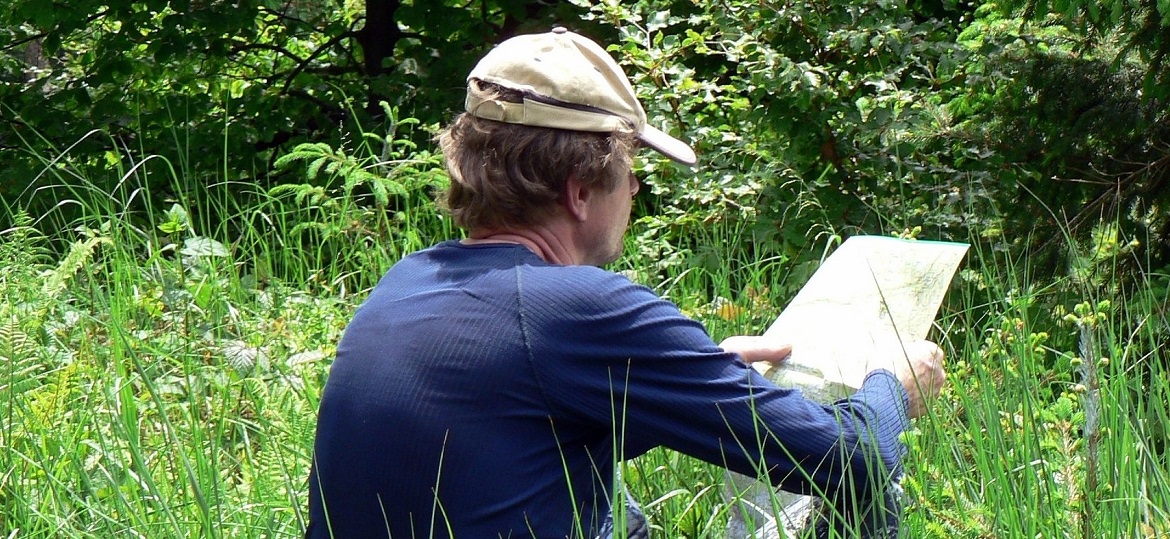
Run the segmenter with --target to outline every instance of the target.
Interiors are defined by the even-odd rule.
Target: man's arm
[[[908,415],[911,419],[925,414],[931,401],[939,394],[946,378],[946,373],[944,367],[944,353],[936,344],[928,341],[919,341],[906,345],[904,358],[895,359],[892,363],[880,367],[892,371],[906,390],[909,401]],[[724,339],[719,346],[727,351],[737,353],[746,364],[763,361],[778,364],[791,354],[793,348],[790,344],[779,342],[773,338],[761,336],[735,336]]]
[[[527,281],[527,304],[538,307],[527,314],[535,368],[553,410],[553,421],[587,422],[614,432],[621,438],[622,459],[637,456],[656,446],[665,446],[750,476],[768,475],[772,483],[797,492],[835,492],[842,488],[866,491],[899,472],[903,447],[897,439],[907,425],[907,394],[898,379],[885,369],[874,372],[854,398],[827,406],[805,399],[799,391],[777,387],[733,354],[716,345],[700,324],[683,316],[674,305],[619,276],[598,280],[596,275],[578,275],[558,280],[555,287],[536,287]],[[763,346],[741,348],[750,359],[783,356],[783,347]]]

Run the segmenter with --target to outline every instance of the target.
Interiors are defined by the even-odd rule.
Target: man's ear
[[[567,179],[563,190],[561,204],[573,218],[579,222],[584,221],[587,217],[587,211],[589,198],[592,194],[592,190],[580,182],[574,174]]]

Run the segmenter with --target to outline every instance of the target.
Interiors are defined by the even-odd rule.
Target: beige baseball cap
[[[498,45],[481,60],[468,76],[468,92],[465,105],[468,112],[477,117],[509,123],[590,132],[631,132],[645,145],[680,163],[694,166],[698,157],[689,145],[648,124],[646,114],[625,74],[610,55],[596,43],[560,26],[547,33],[516,36]],[[490,99],[491,95],[478,89],[480,80],[523,93],[523,102],[516,103]]]

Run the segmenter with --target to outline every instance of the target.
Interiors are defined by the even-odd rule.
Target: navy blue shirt
[[[405,257],[382,278],[346,329],[321,400],[309,500],[309,537],[378,537],[543,538],[592,537],[610,507],[615,464],[661,445],[754,477],[766,473],[774,484],[796,491],[853,489],[857,493],[899,472],[902,447],[897,437],[907,426],[905,392],[889,371],[873,372],[855,397],[827,407],[805,399],[799,392],[775,387],[735,355],[718,348],[700,324],[682,315],[676,306],[620,275],[594,267],[550,265],[520,245],[444,243]]]

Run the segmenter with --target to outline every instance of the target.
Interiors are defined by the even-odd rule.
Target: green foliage
[[[0,475],[0,531],[28,536],[299,536],[316,401],[342,326],[364,291],[403,254],[457,234],[434,201],[446,180],[430,140],[435,126],[460,107],[466,70],[495,41],[560,22],[606,43],[631,75],[654,124],[695,143],[702,163],[690,172],[647,152],[636,166],[643,188],[626,257],[616,266],[678,304],[719,337],[763,329],[840,238],[860,231],[970,241],[977,246],[939,326],[954,382],[934,415],[910,433],[908,533],[914,537],[1165,536],[1170,483],[1166,470],[1170,217],[1167,178],[1166,1],[1011,1],[987,3],[888,0],[861,5],[839,2],[641,0],[634,2],[491,0],[296,2],[77,1],[14,0],[0,6],[0,201]],[[630,465],[626,478],[665,536],[719,537],[726,517],[717,469],[657,450]]]
[[[1146,368],[1160,377],[1165,375],[1163,351],[1152,348],[1162,330],[1139,320],[1161,319],[1162,298],[1152,301],[1147,293],[1124,301],[1134,309],[1122,314],[1113,300],[1086,298],[1074,304],[1059,304],[1071,298],[1055,291],[1059,286],[1044,287],[1018,280],[1023,273],[1009,260],[998,257],[997,268],[984,267],[985,282],[971,281],[959,290],[967,307],[942,320],[943,332],[957,347],[948,375],[960,382],[943,394],[949,404],[938,409],[934,418],[908,439],[911,451],[922,456],[913,463],[906,489],[914,501],[911,511],[924,517],[923,522],[911,517],[915,537],[1061,536],[1158,537],[1164,532],[1165,515],[1148,504],[1168,492],[1157,471],[1151,484],[1141,478],[1165,459],[1142,440],[1149,434],[1147,391],[1161,392],[1162,382],[1139,383]],[[995,299],[990,309],[972,308],[988,297]]]
[[[325,378],[318,361],[332,352],[351,305],[334,296],[313,296],[273,281],[261,290],[245,284],[232,247],[198,234],[201,224],[189,217],[204,210],[174,205],[151,227],[164,233],[157,246],[126,218],[113,215],[92,216],[107,224],[98,230],[61,231],[75,246],[57,260],[45,246],[49,241],[31,228],[27,215],[17,214],[19,225],[0,237],[0,290],[3,294],[0,352],[4,357],[0,386],[0,528],[28,537],[118,536],[132,531],[156,537],[279,535],[299,527],[300,491],[309,466],[304,447],[311,443],[315,399]]]
[[[658,265],[704,266],[712,250],[724,252],[727,246],[702,243],[709,228],[743,231],[729,258],[750,260],[779,256],[814,264],[834,237],[856,233],[906,230],[925,225],[931,238],[966,238],[974,216],[987,208],[967,205],[954,193],[970,181],[952,166],[949,158],[922,143],[941,127],[938,103],[925,95],[943,87],[960,86],[955,65],[966,53],[953,42],[956,29],[922,6],[892,1],[863,6],[774,2],[723,2],[718,4],[648,2],[592,4],[591,18],[617,26],[623,39],[611,49],[628,68],[654,122],[694,143],[702,159],[699,168],[686,172],[658,161],[645,161],[638,170],[650,193],[640,211],[646,215],[636,224],[640,251],[658,251]],[[958,6],[940,11],[961,20],[966,13]]]
[[[97,192],[112,192],[127,179],[100,172],[131,154],[160,156],[180,172],[162,189],[153,181],[148,206],[197,195],[210,185],[299,183],[288,160],[322,158],[306,170],[312,188],[324,188],[316,173],[336,173],[371,196],[372,205],[394,205],[396,183],[358,177],[366,165],[340,170],[373,141],[362,137],[397,129],[393,108],[428,125],[444,121],[462,100],[462,77],[490,44],[518,32],[542,30],[559,21],[609,44],[632,74],[653,122],[695,142],[703,163],[693,174],[653,159],[639,167],[650,193],[639,208],[645,248],[661,250],[660,264],[700,262],[713,247],[694,243],[711,224],[744,229],[743,256],[780,254],[812,262],[822,249],[807,249],[805,238],[909,230],[922,226],[925,236],[944,239],[977,236],[999,249],[1022,249],[1040,216],[1036,238],[1051,238],[1063,224],[1082,242],[1098,219],[1118,220],[1123,239],[1142,242],[1134,255],[1157,267],[1170,263],[1170,247],[1157,242],[1170,233],[1163,188],[1167,110],[1148,76],[1161,68],[1157,31],[1166,17],[1161,3],[1144,0],[1125,10],[1120,3],[1018,1],[976,6],[965,2],[887,1],[858,6],[821,3],[659,0],[553,3],[524,0],[320,2],[179,3],[141,0],[111,5],[84,1],[59,10],[45,10],[40,1],[22,0],[0,7],[0,77],[5,79],[0,145],[16,150],[0,158],[9,180],[0,190],[0,197],[40,215],[56,205],[55,188],[87,177]],[[266,203],[263,191],[230,193],[243,207]],[[65,153],[72,154],[70,175],[50,171]],[[423,129],[393,141],[430,145]],[[1045,272],[1061,267],[1063,254],[1051,249]],[[1045,24],[1024,25],[1029,16]],[[207,216],[212,223],[232,216]]]
[[[1005,13],[1019,12],[1025,20],[1048,24],[1060,24],[1076,31],[1079,50],[1088,51],[1101,47],[1109,48],[1113,41],[1120,45],[1114,56],[1114,62],[1124,63],[1131,54],[1141,58],[1144,64],[1142,78],[1144,92],[1157,99],[1170,99],[1170,65],[1167,61],[1170,50],[1170,43],[1164,38],[1170,29],[1170,4],[1163,0],[1067,0],[1059,1],[1039,0],[1004,0],[995,4]]]
[[[1168,230],[1165,181],[1167,131],[1165,101],[1141,93],[1141,63],[1113,64],[1094,55],[1109,51],[1074,51],[1070,47],[1076,36],[1058,26],[1023,29],[1019,19],[1003,19],[992,9],[981,9],[980,16],[959,38],[973,53],[962,74],[967,86],[949,94],[944,104],[955,121],[955,128],[935,138],[936,143],[968,148],[972,159],[955,159],[956,169],[996,179],[987,196],[1006,220],[995,224],[998,233],[1016,238],[1014,244],[1031,246],[1038,271],[1055,273],[1072,258],[1054,247],[1066,232],[1079,244],[1092,242],[1092,232],[1102,221],[1116,228],[1121,244],[1134,244],[1129,259],[1121,259],[1122,273],[1132,276],[1167,263],[1170,252],[1162,239]]]
[[[363,295],[349,295],[346,281],[361,263],[351,259],[330,266],[305,256],[293,228],[312,219],[298,214],[314,207],[313,219],[365,218],[374,197],[369,181],[409,181],[391,173],[399,163],[436,165],[411,148],[382,170],[372,152],[388,135],[366,149],[307,148],[288,165],[304,167],[306,185],[320,182],[322,199],[309,194],[293,206],[297,188],[244,212],[212,194],[144,213],[146,220],[119,210],[125,201],[87,206],[86,227],[59,229],[57,243],[78,245],[71,253],[54,254],[26,216],[0,240],[0,276],[9,325],[1,326],[0,427],[0,526],[28,537],[120,536],[132,530],[155,537],[291,537],[303,534],[304,482],[310,464],[314,413],[341,330]],[[962,275],[941,318],[937,337],[948,351],[952,383],[931,415],[908,434],[906,535],[917,537],[1013,537],[1059,536],[1158,537],[1163,534],[1170,480],[1165,474],[1168,378],[1164,365],[1169,279],[1153,273],[1139,290],[1111,286],[1110,262],[1128,255],[1108,227],[1102,227],[1071,278],[1036,283],[1003,252],[980,253]],[[632,251],[622,264],[637,278],[664,276],[659,290],[709,327],[714,338],[760,331],[804,278],[803,263],[778,254],[754,260],[741,248],[751,233],[746,220],[686,224],[701,233],[691,262],[658,265],[653,252]],[[663,536],[723,537],[728,513],[720,469],[666,450],[656,450],[627,464],[624,477]],[[405,203],[420,204],[414,223],[399,223],[399,230],[438,235],[442,224],[419,189],[405,189],[406,195],[389,195],[382,215]],[[339,249],[364,250],[367,237],[342,234],[329,239]],[[198,216],[235,215],[238,225],[219,229]],[[399,253],[374,249],[369,263],[385,267]],[[347,193],[345,176],[377,170],[376,179],[360,175]],[[308,167],[326,157],[314,180],[308,180]],[[809,236],[808,244],[835,241]]]
[[[385,136],[364,132],[362,143],[352,152],[322,143],[301,144],[275,162],[277,167],[288,168],[303,163],[306,183],[288,183],[272,188],[268,193],[277,200],[291,196],[300,214],[292,219],[296,224],[286,233],[302,245],[312,246],[309,254],[316,263],[337,268],[339,274],[352,273],[350,286],[371,286],[387,268],[384,263],[454,235],[450,221],[440,214],[435,202],[438,191],[446,186],[447,178],[439,156],[420,149],[408,136],[419,121],[412,118],[399,119],[397,110],[383,103],[392,126]],[[364,246],[355,251],[353,245]]]
[[[232,4],[146,1],[116,3],[74,2],[68,8],[44,10],[42,1],[16,1],[0,11],[12,41],[3,50],[23,57],[24,62],[2,75],[12,83],[5,86],[3,119],[9,133],[1,142],[8,147],[27,147],[40,154],[55,155],[89,129],[106,130],[110,138],[82,140],[78,150],[93,160],[83,165],[86,171],[103,167],[102,153],[134,149],[146,154],[165,154],[182,165],[193,181],[204,181],[226,170],[248,171],[263,137],[280,132],[288,117],[321,118],[308,100],[295,100],[270,88],[275,81],[252,71],[260,65],[279,73],[291,71],[303,30],[290,23],[267,2],[252,0]],[[237,152],[218,168],[215,161],[224,157],[204,150],[223,135],[223,125],[237,122],[246,128],[235,131]],[[7,185],[18,193],[33,183],[37,162],[18,159],[5,164],[14,179]],[[292,48],[252,49],[254,42],[265,40],[289,44]],[[325,99],[341,98],[340,92]]]
[[[0,165],[7,177],[0,187],[0,200],[20,199],[34,216],[50,209],[54,201],[38,195],[44,156],[58,156],[72,147],[82,177],[105,180],[100,172],[124,153],[164,156],[181,171],[174,193],[151,193],[152,197],[180,194],[214,182],[273,180],[266,176],[276,158],[299,143],[325,143],[335,147],[358,144],[353,137],[388,120],[378,102],[385,100],[430,124],[446,118],[462,101],[461,82],[472,64],[493,41],[517,32],[549,28],[556,19],[575,19],[578,9],[570,4],[515,0],[486,0],[477,2],[388,0],[349,2],[246,0],[238,2],[202,2],[159,0],[130,0],[113,3],[85,0],[50,9],[42,0],[17,0],[0,5],[0,149]],[[96,186],[105,193],[114,189],[114,182]],[[91,131],[102,131],[107,137],[83,137]]]

